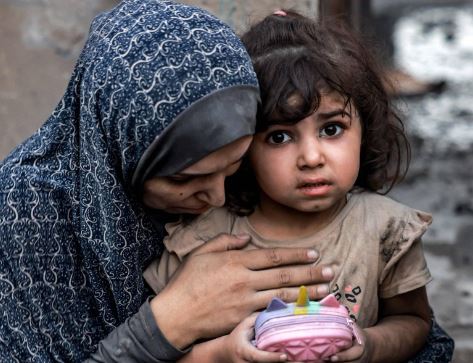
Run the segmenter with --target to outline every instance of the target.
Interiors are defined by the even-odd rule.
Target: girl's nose
[[[314,137],[310,137],[303,140],[300,144],[299,149],[299,153],[297,163],[298,168],[302,169],[307,168],[314,168],[321,167],[325,162],[325,157],[323,152],[323,148],[318,138]]]
[[[200,191],[196,193],[196,197],[200,200],[211,206],[216,207],[220,207],[224,205],[225,201],[225,191],[224,186],[225,176],[223,173],[219,173],[210,176],[205,180]]]

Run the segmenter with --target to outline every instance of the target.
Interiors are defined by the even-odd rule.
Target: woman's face
[[[171,213],[201,214],[211,207],[219,207],[224,205],[225,199],[224,181],[226,177],[236,172],[240,165],[243,157],[248,149],[253,136],[245,136],[219,149],[178,173],[168,176],[154,177],[144,182],[144,189],[143,202],[149,207]]]

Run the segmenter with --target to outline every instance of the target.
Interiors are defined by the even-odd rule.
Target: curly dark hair
[[[307,117],[318,109],[322,92],[335,91],[343,96],[348,107],[353,105],[358,113],[362,126],[362,139],[359,174],[354,186],[382,194],[386,193],[405,176],[410,162],[410,149],[403,123],[391,102],[385,88],[386,81],[382,79],[381,68],[359,37],[340,23],[326,19],[317,21],[303,16],[294,11],[284,10],[287,15],[269,15],[242,35],[242,40],[252,58],[260,85],[262,104],[258,112],[256,131],[263,131],[273,124],[294,124]],[[227,178],[226,186],[227,196],[227,208],[241,215],[251,214],[259,199],[258,187],[248,162],[246,159],[242,166],[234,176]],[[295,94],[300,102],[289,102]]]

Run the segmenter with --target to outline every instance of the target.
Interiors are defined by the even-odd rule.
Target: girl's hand
[[[221,235],[206,243],[189,255],[163,290],[151,302],[151,308],[158,326],[171,344],[178,348],[184,348],[200,338],[211,338],[227,334],[245,318],[254,312],[264,308],[272,298],[277,296],[286,301],[293,301],[297,299],[299,285],[307,285],[310,299],[320,299],[329,293],[328,282],[334,277],[333,268],[320,266],[314,263],[318,258],[317,252],[308,249],[294,248],[239,250],[249,242],[249,236],[241,237]]]
[[[199,363],[203,362],[212,363],[221,363],[266,362],[285,362],[287,357],[284,354],[271,352],[267,352],[259,350],[250,343],[254,335],[254,324],[256,319],[257,313],[253,313],[250,317],[245,318],[229,335],[225,335],[214,339],[197,344],[193,347],[191,351],[178,361],[178,363]]]
[[[360,328],[355,324],[354,326],[355,333],[358,339],[354,340],[354,344],[349,348],[334,355],[330,357],[327,361],[334,362],[342,362],[363,363],[367,363],[371,362],[371,346],[369,337],[364,330]]]
[[[251,342],[254,337],[254,325],[258,314],[255,313],[244,319],[229,335],[222,337],[224,340],[224,348],[219,361],[227,363],[260,362],[285,362],[287,358],[286,354],[275,352],[268,352],[257,349]]]

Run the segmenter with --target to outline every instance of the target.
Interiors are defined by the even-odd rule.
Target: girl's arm
[[[404,362],[415,355],[424,345],[430,328],[431,318],[431,313],[425,288],[424,286],[415,290],[387,299],[380,299],[380,318],[378,322],[375,326],[369,328],[363,329],[364,345],[356,345],[351,348],[332,357],[332,361],[340,362],[357,360],[357,362],[370,362],[374,363],[378,362],[389,363]]]
[[[254,325],[256,319],[257,313],[255,313],[245,319],[233,330],[231,334],[222,336],[199,344],[194,345],[191,351],[178,361],[178,363],[199,363],[203,362],[210,363],[221,363],[268,362],[284,362],[288,358],[285,354],[274,352],[267,352],[259,350],[250,343],[253,337]]]
[[[214,362],[218,362],[220,358],[220,352],[223,348],[223,341],[226,336],[222,336],[217,338],[201,343],[194,345],[191,351],[178,361],[178,363],[206,362],[210,363]]]
[[[370,340],[373,342],[373,362],[403,362],[416,354],[426,342],[431,322],[431,312],[427,296],[425,286],[415,290],[387,299],[380,299],[380,320],[377,325],[366,330]]]

